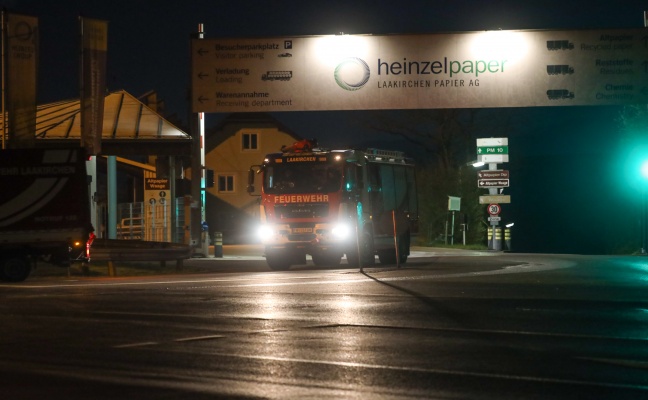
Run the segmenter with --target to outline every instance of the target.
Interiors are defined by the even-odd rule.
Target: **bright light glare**
[[[281,313],[281,301],[276,296],[271,293],[268,293],[263,296],[262,301],[258,302],[258,307],[260,312],[259,317],[265,319],[273,320],[279,318]]]
[[[345,224],[339,224],[334,227],[331,231],[332,234],[338,239],[345,239],[349,237],[350,235],[351,230],[349,226]]]
[[[274,233],[273,229],[269,226],[267,225],[263,225],[259,227],[257,231],[257,235],[262,241],[267,239],[273,235]]]
[[[648,179],[648,161],[644,161],[640,168],[641,174],[645,179]]]
[[[323,36],[315,41],[315,52],[316,56],[322,64],[336,65],[342,60],[349,57],[358,57],[360,58],[367,57],[369,48],[367,38],[362,36],[346,35]]]
[[[485,164],[485,163],[481,161],[477,161],[472,164],[472,166],[476,168],[479,167],[484,166]]]
[[[528,45],[522,33],[518,32],[504,31],[488,31],[478,35],[473,43],[472,50],[477,59],[486,60],[507,60],[507,65],[524,58],[528,51]]]

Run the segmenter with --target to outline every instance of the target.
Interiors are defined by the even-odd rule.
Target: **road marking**
[[[503,267],[504,268],[489,271],[473,272],[450,274],[432,274],[416,276],[392,277],[381,277],[378,281],[385,282],[393,282],[430,279],[432,280],[441,279],[482,276],[532,272],[545,271],[568,268],[576,264],[568,261],[557,262],[550,265],[542,264],[525,264]],[[236,287],[272,287],[296,285],[313,285],[330,284],[353,283],[375,282],[377,280],[370,277],[364,278],[357,278],[333,280],[320,280],[309,282],[270,282],[230,285],[225,287],[235,288]],[[401,271],[407,270],[405,266]]]
[[[196,341],[209,340],[216,339],[225,338],[228,336],[224,335],[206,335],[202,336],[191,337],[179,338],[173,340],[176,342],[185,342]]]
[[[256,281],[269,278],[275,280],[300,280],[296,282],[270,282],[229,285],[221,287],[269,287],[278,286],[352,283],[373,282],[375,279],[361,278],[334,280],[325,280],[308,282],[304,280],[313,279],[313,276],[278,275],[271,272],[267,272],[256,275],[251,278],[227,278],[191,279],[144,281],[139,280],[135,281],[120,282],[104,281],[94,283],[77,281],[73,284],[44,284],[0,285],[2,287],[24,288],[29,289],[76,287],[109,287],[155,285],[172,285],[196,283],[201,285],[194,288],[205,288],[208,283],[243,281]],[[511,260],[511,262],[523,262],[523,264],[508,266],[487,271],[450,274],[437,274],[402,277],[383,277],[379,280],[392,282],[397,281],[432,279],[441,279],[519,273],[546,271],[572,267],[576,262],[557,259],[552,261],[548,264]],[[407,265],[398,270],[391,271],[407,271]],[[362,274],[358,271],[345,272],[345,273]],[[373,268],[365,268],[365,271],[371,271]],[[378,271],[385,271],[385,269],[374,269]]]
[[[238,358],[255,360],[270,361],[304,364],[326,365],[339,367],[352,368],[360,368],[421,373],[450,375],[459,376],[483,378],[548,383],[611,388],[624,389],[634,389],[647,390],[648,386],[606,382],[544,377],[538,377],[522,375],[516,375],[482,372],[463,371],[435,368],[427,368],[407,366],[402,366],[375,364],[341,361],[317,360],[283,357],[256,355],[243,355],[217,352],[208,354],[216,356]]]
[[[599,358],[589,357],[576,357],[579,359],[597,362],[627,367],[643,369],[648,369],[648,362],[644,361],[629,360],[619,359]]]
[[[158,342],[152,342],[147,342],[131,343],[120,345],[114,346],[114,348],[131,348],[136,347],[153,346],[161,344]]]

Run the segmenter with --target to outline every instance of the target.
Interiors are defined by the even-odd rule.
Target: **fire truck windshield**
[[[294,162],[285,164],[274,164],[266,167],[264,175],[264,180],[263,184],[265,193],[272,194],[320,193],[326,193],[335,192],[340,189],[341,181],[341,171],[339,166],[328,163],[320,162]]]

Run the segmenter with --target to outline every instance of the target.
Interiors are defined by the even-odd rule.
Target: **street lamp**
[[[644,161],[640,168],[641,174],[643,178],[648,180],[648,160],[647,160],[645,161]]]

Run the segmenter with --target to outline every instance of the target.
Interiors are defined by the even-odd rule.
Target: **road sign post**
[[[477,160],[488,164],[489,169],[485,171],[479,171],[477,183],[478,187],[488,189],[490,195],[480,196],[479,200],[480,204],[488,204],[487,210],[489,214],[488,220],[491,224],[489,239],[489,249],[496,250],[502,250],[501,229],[498,227],[501,220],[500,214],[501,210],[500,204],[511,203],[510,195],[503,195],[501,192],[504,188],[509,187],[509,170],[499,170],[497,164],[509,161],[509,157],[508,138],[481,138],[477,140]]]

